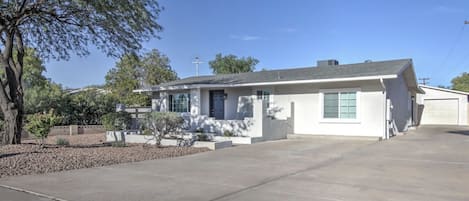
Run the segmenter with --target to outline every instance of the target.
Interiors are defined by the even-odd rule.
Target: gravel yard
[[[181,147],[169,147],[157,148],[154,146],[145,146],[137,144],[130,144],[125,147],[114,147],[103,144],[104,138],[104,134],[85,134],[87,135],[65,136],[52,136],[45,142],[48,144],[44,149],[35,144],[35,140],[26,140],[20,145],[12,145],[0,146],[0,178],[4,177],[17,175],[40,174],[52,172],[93,167],[103,166],[121,163],[132,162],[182,156],[207,151],[209,150],[205,148]],[[69,140],[71,146],[57,146],[55,143],[57,138],[63,138]]]
[[[91,134],[71,135],[73,136],[67,135],[58,135],[50,136],[46,139],[45,143],[48,144],[56,144],[57,139],[62,138],[60,139],[65,139],[69,141],[71,145],[84,145],[97,144],[101,144],[106,141],[105,140],[105,134],[101,133],[97,133],[99,134]],[[37,143],[37,140],[33,139],[28,139],[26,140],[22,140],[22,143]]]

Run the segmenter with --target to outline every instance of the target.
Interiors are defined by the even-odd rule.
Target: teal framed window
[[[353,92],[328,92],[324,93],[323,98],[323,119],[357,119],[357,92]]]

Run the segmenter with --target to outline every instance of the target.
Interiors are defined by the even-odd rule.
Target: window
[[[186,93],[182,93],[178,94],[175,94],[169,95],[169,111],[174,112],[190,112],[190,94]]]
[[[357,91],[351,92],[325,92],[323,95],[323,119],[357,119]]]
[[[258,100],[262,100],[266,101],[267,105],[266,105],[268,109],[270,107],[271,101],[271,92],[269,91],[262,90],[258,90],[257,93],[257,98]]]

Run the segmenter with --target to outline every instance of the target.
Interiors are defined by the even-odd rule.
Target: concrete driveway
[[[63,199],[80,201],[99,200],[192,200],[262,200],[322,200],[326,201],[351,200],[423,200],[469,200],[469,127],[421,127],[403,136],[396,137],[391,140],[381,142],[360,140],[320,138],[286,140],[262,143],[171,159],[148,161],[96,168],[85,169],[41,175],[5,178],[0,180],[0,184],[11,186]],[[2,199],[11,195],[6,191],[0,191]]]

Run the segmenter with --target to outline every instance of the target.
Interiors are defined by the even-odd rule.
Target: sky
[[[412,58],[418,78],[430,78],[429,84],[435,86],[439,85],[450,86],[452,78],[469,71],[469,24],[464,26],[464,21],[469,19],[469,1],[443,0],[391,0],[355,1],[339,0],[160,0],[159,2],[165,9],[160,15],[158,23],[164,27],[164,31],[158,34],[162,38],[143,42],[143,52],[156,48],[170,58],[172,67],[182,79],[196,74],[195,67],[192,63],[195,56],[201,57],[200,74],[211,74],[208,63],[218,53],[235,55],[239,57],[254,57],[260,61],[256,69],[274,69],[315,66],[317,60],[336,59],[342,64],[359,63],[369,59],[373,61]],[[75,88],[97,84],[104,84],[104,78],[109,69],[113,68],[119,59],[108,57],[91,46],[91,54],[86,57],[73,57],[66,61],[58,61],[50,60],[45,63],[47,69],[46,76],[66,87]]]

